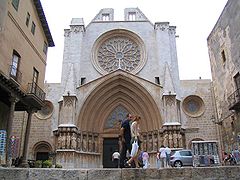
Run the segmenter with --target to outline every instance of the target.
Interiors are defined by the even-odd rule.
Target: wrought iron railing
[[[228,98],[229,108],[230,110],[234,109],[234,106],[240,103],[240,89],[239,87],[236,91],[231,94]]]
[[[22,74],[18,69],[18,68],[12,65],[10,65],[9,72],[10,77],[20,84],[21,84],[22,78]]]
[[[27,90],[28,94],[33,94],[41,100],[44,101],[45,99],[45,95],[46,95],[45,93],[36,83],[32,82],[33,83],[28,83],[28,92]]]

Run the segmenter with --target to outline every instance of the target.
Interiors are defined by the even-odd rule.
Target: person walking
[[[119,167],[120,159],[120,154],[116,149],[112,155],[112,160],[114,164],[114,168],[118,168]]]
[[[166,163],[167,167],[170,167],[170,162],[171,150],[167,145],[165,149],[166,153]]]
[[[139,122],[141,119],[141,117],[139,116],[135,116],[133,121],[131,125],[131,135],[132,139],[131,140],[131,144],[137,146],[136,148],[134,147],[132,147],[131,157],[126,163],[127,166],[130,167],[131,167],[131,164],[134,160],[135,166],[135,167],[139,168],[140,167],[138,161],[138,156],[140,152],[140,142],[141,144],[140,137],[140,131]],[[134,153],[133,151],[134,149]]]
[[[131,138],[131,134],[130,123],[132,119],[132,116],[129,112],[126,117],[126,120],[123,121],[121,125],[120,135],[121,137],[121,145],[120,162],[120,168],[123,168],[124,166],[125,161],[126,159],[126,155],[127,151],[130,152],[131,152],[131,142],[130,144]]]
[[[160,156],[160,168],[165,168],[166,166],[166,153],[165,148],[162,144],[159,150]]]

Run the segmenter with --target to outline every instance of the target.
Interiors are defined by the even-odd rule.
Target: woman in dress
[[[139,167],[138,158],[140,151],[140,144],[141,142],[139,136],[140,138],[140,133],[139,122],[141,119],[141,117],[139,116],[135,116],[133,121],[131,125],[131,135],[132,139],[131,140],[131,144],[134,144],[132,143],[137,142],[138,146],[137,152],[136,153],[132,153],[131,151],[131,158],[126,162],[126,166],[129,167],[131,167],[131,164],[134,160],[135,166],[136,167],[140,168]],[[133,151],[133,146],[132,149]]]

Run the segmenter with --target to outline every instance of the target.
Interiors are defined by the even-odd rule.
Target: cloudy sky
[[[115,20],[123,20],[124,8],[138,7],[153,24],[156,22],[170,22],[170,26],[177,26],[176,33],[179,37],[177,40],[177,51],[180,75],[180,79],[197,79],[200,77],[203,79],[211,79],[211,74],[207,44],[207,38],[214,26],[228,0],[86,0],[41,0],[42,5],[55,43],[55,47],[49,48],[48,51],[47,67],[46,72],[46,81],[50,83],[56,83],[60,82],[61,76],[63,54],[64,38],[64,29],[68,29],[72,18],[83,18],[86,27],[89,23],[102,8],[113,8],[115,13]]]

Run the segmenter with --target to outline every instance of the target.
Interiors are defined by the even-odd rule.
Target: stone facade
[[[208,38],[208,46],[212,73],[213,85],[217,113],[215,117],[215,121],[218,125],[221,141],[222,150],[229,152],[236,148],[240,149],[240,101],[239,97],[240,91],[240,65],[239,56],[240,58],[239,50],[240,46],[238,42],[239,42],[240,38],[239,33],[240,26],[238,22],[240,18],[240,1],[229,0],[224,8],[222,13],[213,29]]]
[[[151,169],[94,169],[52,169],[46,168],[42,169],[34,168],[23,169],[15,168],[0,168],[0,179],[7,179],[16,180],[20,179],[29,180],[51,180],[53,179],[62,180],[66,179],[71,180],[89,180],[93,179],[106,180],[113,180],[111,179],[120,180],[129,180],[133,179],[146,180],[158,179],[185,180],[203,180],[201,179],[210,180],[214,179],[231,180],[238,180],[240,177],[239,170],[239,166],[226,166],[222,167],[208,167],[194,168],[190,167],[184,168],[177,168],[155,169],[151,168]]]
[[[113,9],[104,9],[99,12],[89,25],[85,26],[82,18],[73,18],[69,29],[65,29],[64,38],[65,36],[61,84],[45,84],[46,99],[45,107],[33,116],[29,147],[29,159],[37,159],[37,154],[47,151],[54,155],[54,159],[66,168],[82,168],[105,167],[105,159],[110,159],[113,148],[105,145],[106,140],[112,140],[118,148],[120,125],[128,112],[141,116],[141,127],[142,149],[150,153],[150,163],[154,168],[157,149],[162,145],[174,148],[191,148],[191,140],[217,140],[217,133],[215,125],[211,122],[211,118],[215,113],[213,102],[213,97],[210,80],[180,81],[179,76],[176,43],[175,37],[176,27],[170,26],[168,22],[158,22],[153,25],[138,8],[126,8],[124,21],[114,21]]]
[[[11,152],[6,155],[8,147],[11,146],[10,142],[11,136],[13,140],[17,136],[21,142],[25,143],[25,147],[22,154],[26,161],[26,156],[30,123],[32,114],[43,107],[44,105],[45,94],[43,90],[44,86],[45,72],[47,56],[47,48],[54,46],[53,40],[42,8],[40,0],[36,0],[32,1],[28,0],[24,1],[16,1],[2,0],[0,4],[0,84],[0,125],[1,135],[6,134],[6,145],[2,140],[5,137],[1,137],[1,146],[0,164],[10,164],[11,159],[16,157],[19,154]],[[17,115],[14,123],[13,123],[15,112],[28,112],[27,124],[23,119],[23,114]],[[18,129],[14,129],[24,125],[25,127]]]

